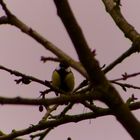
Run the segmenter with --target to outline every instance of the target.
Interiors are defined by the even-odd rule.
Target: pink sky
[[[100,65],[108,64],[120,55],[131,46],[131,42],[124,37],[123,33],[119,30],[110,16],[105,10],[102,1],[96,0],[89,0],[85,1],[77,0],[69,0],[70,3],[77,19],[83,31],[91,49],[96,49],[97,53],[97,58],[100,62]],[[7,25],[1,25],[0,30],[0,40],[1,44],[0,51],[0,64],[12,69],[14,69],[26,74],[35,76],[43,80],[50,80],[51,76],[50,74],[57,65],[49,62],[45,64],[40,62],[40,56],[52,56],[52,53],[46,50],[39,44],[37,42],[14,27]],[[5,0],[10,10],[25,23],[33,28],[53,43],[72,57],[77,59],[76,53],[70,40],[60,20],[57,16],[55,6],[52,0],[44,0],[38,1],[32,0],[28,1],[22,0],[13,0],[11,1]],[[98,140],[132,140],[132,139],[113,116],[107,116],[91,120],[87,120],[76,124],[74,123],[68,124],[58,127],[48,134],[47,139],[50,140],[66,140],[70,136],[74,140],[83,140],[87,139],[89,140],[93,139]],[[27,127],[31,124],[37,124],[45,112],[41,113],[39,112],[37,107],[17,106],[9,106],[5,105],[0,107],[0,118],[1,130],[8,133],[13,129],[19,130]],[[39,98],[39,91],[44,90],[44,86],[32,82],[30,85],[16,85],[14,81],[16,77],[4,71],[0,71],[0,78],[1,76],[0,85],[0,96],[8,96],[13,97],[18,96]],[[130,1],[126,0],[122,0],[122,12],[126,18],[136,29],[139,33],[140,25],[139,9],[140,1],[136,0]],[[109,79],[120,77],[124,72],[131,73],[140,72],[140,68],[138,59],[140,59],[139,54],[135,54],[119,65],[107,75]],[[132,93],[135,93],[136,97],[140,97],[138,90],[128,89],[128,93],[123,92],[120,87],[117,87],[125,101]],[[74,70],[76,81],[76,86],[84,78]],[[129,79],[129,82],[139,86],[140,77]],[[73,112],[82,113],[85,108],[77,106]],[[140,117],[140,113],[138,109],[135,113],[138,119]],[[1,16],[4,14],[0,8]]]

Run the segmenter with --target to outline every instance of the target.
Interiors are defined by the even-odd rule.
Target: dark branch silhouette
[[[46,113],[39,122],[21,130],[13,130],[11,133],[7,134],[1,131],[0,136],[0,140],[24,140],[19,138],[17,138],[25,135],[29,135],[32,140],[36,138],[40,140],[46,139],[48,133],[57,127],[69,123],[74,122],[76,123],[88,119],[95,119],[98,117],[103,117],[109,115],[115,116],[117,120],[131,136],[134,140],[139,140],[140,136],[140,124],[137,118],[134,116],[132,111],[140,109],[140,103],[137,98],[134,94],[125,101],[121,98],[120,94],[112,84],[118,85],[127,93],[127,88],[140,89],[140,87],[126,82],[128,78],[139,76],[140,72],[130,74],[124,73],[121,78],[115,78],[109,81],[105,75],[121,63],[123,63],[131,55],[137,52],[140,52],[140,35],[135,29],[124,17],[121,11],[122,4],[120,0],[102,0],[105,6],[106,10],[110,15],[118,28],[123,32],[126,38],[130,39],[132,43],[131,47],[122,54],[116,60],[112,60],[111,64],[107,66],[100,67],[100,62],[95,58],[96,56],[95,50],[91,51],[80,26],[77,21],[69,4],[67,0],[53,0],[57,10],[57,14],[61,20],[72,42],[80,62],[75,61],[71,56],[67,54],[57,46],[44,37],[31,27],[30,27],[23,22],[15,15],[10,10],[4,1],[0,0],[0,5],[5,13],[6,14],[0,17],[0,25],[8,24],[17,28],[22,32],[33,39],[43,47],[53,53],[56,57],[48,57],[42,56],[40,61],[45,62],[49,61],[54,62],[58,62],[62,61],[67,62],[69,66],[73,68],[85,78],[78,87],[68,94],[60,89],[52,86],[51,81],[48,81],[48,79],[42,80],[32,76],[23,73],[16,70],[13,70],[2,65],[0,65],[0,69],[7,72],[16,77],[15,82],[18,84],[22,83],[28,85],[32,82],[35,82],[42,85],[46,87],[45,91],[41,91],[41,98],[37,99],[18,97],[9,98],[11,97],[0,97],[0,105],[18,105],[33,106],[38,106],[40,113],[45,108]],[[85,113],[69,115],[69,111],[77,104],[83,105],[84,107],[88,108],[89,112]],[[95,104],[95,100],[101,101],[108,106],[105,108],[100,107]],[[56,97],[55,95],[50,97],[44,95],[57,91],[60,95]],[[58,108],[63,105],[66,106],[60,111],[58,111]],[[68,136],[66,140],[71,140],[72,138]],[[55,111],[55,115],[53,114]]]

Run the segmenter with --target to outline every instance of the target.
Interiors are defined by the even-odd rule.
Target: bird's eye
[[[71,70],[69,66],[65,71],[68,72],[72,71]]]

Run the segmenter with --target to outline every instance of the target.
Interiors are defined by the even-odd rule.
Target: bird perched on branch
[[[53,86],[65,92],[71,92],[74,88],[75,81],[74,80],[74,76],[69,66],[66,62],[60,62],[59,66],[53,71],[52,78],[52,86]]]

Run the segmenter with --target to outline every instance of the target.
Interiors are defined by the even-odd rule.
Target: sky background
[[[104,6],[101,0],[88,0],[84,1],[78,0],[69,0],[69,1],[77,20],[81,27],[91,49],[96,49],[97,56],[96,57],[99,61],[101,66],[105,64],[107,65],[113,61],[131,46],[131,42],[125,38],[123,33],[118,28],[110,16],[105,10]],[[43,80],[50,80],[52,72],[57,65],[56,63],[50,62],[43,64],[40,60],[40,56],[54,56],[52,53],[46,50],[34,40],[28,36],[24,34],[18,29],[12,26],[6,25],[0,25],[0,65],[19,71],[28,75],[34,76]],[[77,55],[62,23],[56,13],[56,9],[53,0],[27,0],[29,1],[21,0],[5,0],[5,2],[11,11],[26,24],[34,29],[45,37],[50,41],[68,54],[73,58],[77,60]],[[47,137],[48,140],[66,140],[70,136],[74,140],[82,140],[89,139],[102,140],[106,139],[111,140],[132,140],[132,139],[117,121],[114,117],[110,116],[98,118],[92,120],[88,120],[77,123],[66,124],[58,127],[50,132]],[[19,130],[27,127],[31,124],[37,124],[45,112],[39,113],[38,107],[18,106],[13,106],[5,105],[0,107],[0,129],[4,132],[10,133],[12,129]],[[18,78],[4,71],[0,70],[0,96],[9,97],[22,96],[20,97],[39,98],[39,91],[45,90],[45,87],[33,82],[29,85],[15,85],[17,84],[13,81]],[[140,58],[138,53],[126,59],[123,63],[118,65],[117,67],[107,74],[108,79],[119,78],[124,72],[131,73],[140,72],[139,60]],[[140,9],[139,10],[140,1],[136,0],[130,1],[126,0],[122,0],[122,12],[129,23],[133,25],[139,33],[140,29],[140,19],[139,15]],[[123,92],[121,88],[116,86],[117,89],[125,101],[133,92],[136,97],[140,97],[138,90],[128,89],[127,93]],[[83,107],[76,105],[73,112],[80,113],[88,111]],[[80,81],[84,78],[73,69],[77,86]],[[139,86],[140,77],[135,78],[131,78],[128,82],[133,84]],[[137,118],[140,119],[140,112],[138,110],[134,112]],[[4,13],[0,7],[0,15],[1,17]],[[26,137],[27,140],[30,138]]]

